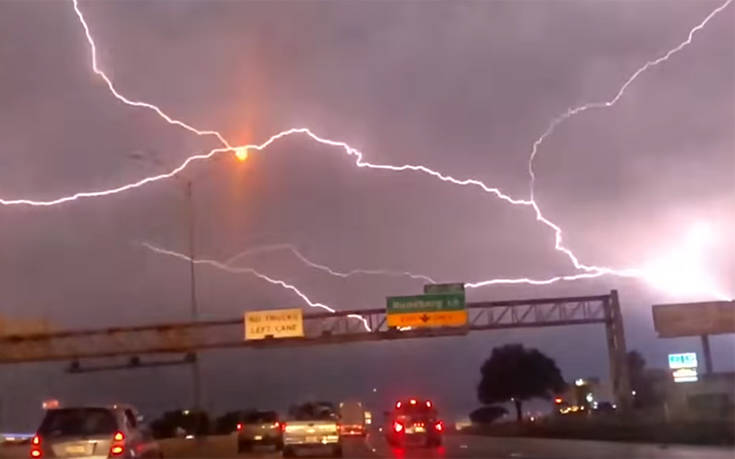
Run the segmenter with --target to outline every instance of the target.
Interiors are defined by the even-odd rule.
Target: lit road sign
[[[692,352],[688,353],[668,354],[669,367],[672,371],[672,375],[675,382],[679,383],[686,382],[694,382],[698,381],[698,376],[697,367],[698,365],[696,353]]]
[[[693,352],[689,353],[669,354],[668,356],[669,368],[671,369],[688,368],[697,368],[698,366],[697,357],[696,353]]]
[[[388,327],[440,327],[463,326],[467,324],[467,311],[465,307],[465,298],[464,293],[449,293],[445,294],[436,294],[401,297],[388,297],[387,302],[386,314]]]
[[[303,320],[303,314],[301,309],[280,309],[279,310],[253,311],[246,312],[244,316],[245,340],[260,340],[270,338],[279,338],[304,337]]]
[[[673,371],[672,374],[675,383],[694,382],[698,381],[698,374],[696,368],[680,368]]]

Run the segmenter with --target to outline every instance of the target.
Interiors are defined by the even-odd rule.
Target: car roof
[[[74,410],[93,409],[107,410],[113,412],[118,412],[126,410],[130,410],[134,413],[138,413],[137,409],[134,406],[125,404],[115,404],[111,405],[95,404],[86,404],[82,405],[73,405],[61,406],[47,409],[46,411]]]

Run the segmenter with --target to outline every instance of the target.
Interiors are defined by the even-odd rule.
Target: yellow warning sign
[[[390,327],[439,327],[462,326],[467,325],[468,316],[466,310],[450,310],[448,311],[421,312],[394,314],[387,314],[387,325]]]
[[[300,337],[304,337],[303,322],[303,314],[301,309],[281,309],[277,310],[257,311],[249,311],[244,314],[245,340],[260,340],[268,338],[277,338]]]

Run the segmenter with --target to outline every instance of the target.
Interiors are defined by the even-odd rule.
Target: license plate
[[[315,436],[307,436],[305,440],[307,444],[308,443],[319,443],[319,437]]]
[[[88,448],[84,445],[70,445],[65,448],[65,452],[68,454],[73,455],[81,455],[86,454]]]
[[[254,440],[259,441],[263,439],[263,436],[261,435],[255,435],[254,438]]]

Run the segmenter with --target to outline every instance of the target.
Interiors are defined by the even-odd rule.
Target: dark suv
[[[257,411],[246,414],[237,426],[238,444],[238,453],[252,448],[252,446],[260,444],[265,445],[272,445],[279,450],[283,447],[283,435],[281,422],[277,413],[273,411]]]
[[[394,409],[387,417],[388,425],[385,429],[387,440],[390,445],[399,447],[414,446],[440,446],[445,428],[444,424],[438,417],[437,412],[431,401],[412,398],[396,402]]]

